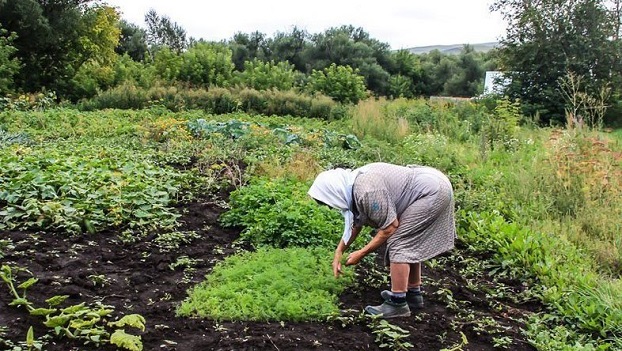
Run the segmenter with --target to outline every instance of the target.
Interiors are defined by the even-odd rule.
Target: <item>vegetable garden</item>
[[[64,108],[41,111],[7,111],[0,114],[0,348],[10,350],[254,350],[348,349],[431,350],[622,350],[622,286],[619,282],[622,240],[619,236],[622,182],[620,135],[587,130],[543,129],[531,126],[510,101],[449,103],[420,100],[366,100],[351,108],[346,118],[330,121],[300,117],[268,117],[244,113],[210,114],[199,110],[174,112],[156,104],[142,111],[106,110],[87,112]],[[314,177],[321,170],[334,167],[356,167],[374,161],[435,166],[449,175],[455,187],[459,240],[456,250],[425,263],[423,270],[426,307],[410,317],[384,321],[362,314],[363,306],[380,301],[379,292],[388,286],[387,271],[377,256],[368,258],[338,279],[332,277],[330,263],[342,226],[340,213],[316,205],[305,193]],[[355,245],[361,245],[373,234],[369,231]]]

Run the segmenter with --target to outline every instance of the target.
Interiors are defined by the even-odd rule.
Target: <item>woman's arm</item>
[[[399,222],[396,218],[390,225],[383,229],[378,230],[377,234],[373,237],[371,241],[361,249],[353,252],[349,255],[346,261],[345,265],[353,265],[357,264],[360,260],[368,254],[372,252],[382,245],[397,229],[399,225]]]
[[[341,272],[341,259],[343,254],[348,247],[353,243],[360,233],[362,229],[362,227],[356,225],[352,227],[352,233],[350,239],[348,243],[346,243],[341,239],[335,251],[334,255],[334,259],[332,264],[334,276],[337,277]]]

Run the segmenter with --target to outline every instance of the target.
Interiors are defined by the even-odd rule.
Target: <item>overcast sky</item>
[[[237,32],[250,33],[257,30],[271,37],[277,32],[290,32],[294,25],[306,30],[311,34],[320,33],[331,27],[346,25],[361,27],[373,38],[389,44],[392,49],[408,48],[418,46],[492,42],[500,39],[505,34],[505,24],[500,15],[489,11],[489,6],[493,0],[394,0],[374,1],[330,0],[294,1],[276,0],[256,1],[244,0],[235,1],[163,0],[103,0],[121,11],[122,18],[144,28],[144,15],[151,7],[161,16],[167,16],[187,31],[187,37],[202,38],[209,41],[218,41],[230,39]]]

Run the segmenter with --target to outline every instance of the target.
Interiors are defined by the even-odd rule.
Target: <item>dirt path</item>
[[[154,247],[153,236],[131,245],[123,245],[117,241],[115,233],[101,233],[70,238],[59,234],[15,232],[0,232],[0,239],[10,239],[15,247],[9,249],[1,263],[28,268],[39,281],[29,289],[28,298],[41,306],[45,306],[44,300],[54,295],[70,295],[68,303],[93,303],[98,301],[115,307],[115,315],[137,313],[145,317],[147,329],[142,335],[145,350],[346,350],[379,350],[371,329],[356,316],[367,304],[380,302],[378,285],[368,278],[379,274],[366,271],[370,267],[358,267],[359,286],[341,295],[343,309],[352,309],[350,318],[322,323],[295,323],[217,322],[205,320],[175,318],[175,308],[186,296],[186,290],[201,281],[215,263],[234,252],[232,244],[239,234],[235,231],[222,229],[216,222],[221,209],[210,203],[192,203],[183,206],[183,230],[194,230],[201,238],[170,252],[158,252]],[[440,350],[462,343],[462,332],[469,342],[461,350],[499,350],[493,345],[503,340],[511,350],[534,350],[520,335],[521,317],[539,307],[533,304],[518,305],[502,300],[490,299],[483,291],[469,290],[458,272],[459,267],[448,267],[424,270],[425,280],[435,283],[426,287],[426,308],[410,317],[390,321],[411,332],[409,340],[416,350]],[[11,300],[5,285],[0,287],[0,326],[9,327],[4,339],[13,341],[24,340],[29,326],[34,326],[35,337],[48,332],[40,317],[31,317],[24,310],[8,305]],[[43,349],[48,350],[114,350],[114,347],[75,344],[66,339],[56,339]],[[193,272],[169,268],[182,255],[197,260]],[[0,350],[7,345],[0,341]]]

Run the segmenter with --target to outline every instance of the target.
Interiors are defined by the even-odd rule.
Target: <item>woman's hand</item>
[[[337,250],[336,252],[335,250],[334,258],[332,263],[333,273],[336,279],[342,272],[341,265],[341,260],[343,253],[343,252]]]
[[[355,265],[359,263],[362,258],[366,256],[366,252],[362,250],[358,250],[349,254],[347,259],[345,263],[345,265]]]

